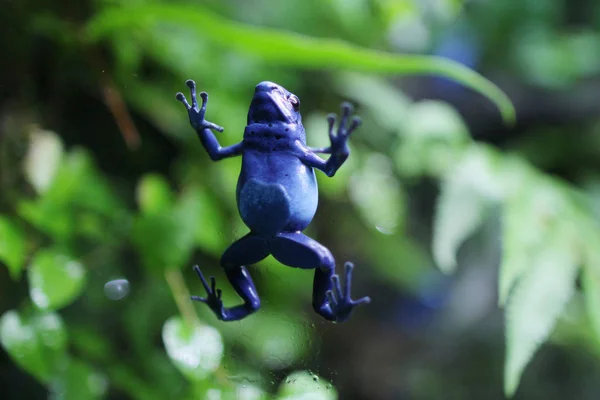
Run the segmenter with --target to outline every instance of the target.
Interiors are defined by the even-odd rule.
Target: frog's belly
[[[302,230],[307,227],[315,214],[318,202],[316,192],[302,193],[293,186],[287,187],[280,183],[274,183],[266,182],[256,178],[251,178],[240,187],[238,193],[238,207],[243,221],[254,233],[265,235],[274,235],[281,232]]]

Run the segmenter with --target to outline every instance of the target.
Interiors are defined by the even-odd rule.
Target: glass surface
[[[396,400],[401,399],[598,399],[600,395],[600,74],[600,7],[595,1],[329,0],[283,1],[254,0],[196,1],[97,1],[67,2],[2,2],[0,17],[0,333],[0,399]],[[353,264],[351,290],[347,298],[348,262]],[[209,93],[205,118],[200,91]],[[194,80],[198,105],[194,103],[188,80]]]

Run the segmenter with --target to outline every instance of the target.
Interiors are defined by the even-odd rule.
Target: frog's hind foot
[[[210,277],[211,284],[209,288],[209,286],[198,265],[194,266],[194,270],[198,275],[207,294],[206,297],[195,296],[191,296],[192,300],[201,302],[207,304],[216,315],[218,319],[223,319],[224,315],[224,309],[222,301],[222,293],[221,289],[216,289],[216,280],[214,276]]]
[[[330,279],[332,288],[326,292],[327,304],[319,311],[325,318],[335,322],[344,322],[349,318],[354,308],[362,304],[367,304],[371,302],[370,297],[363,297],[357,300],[353,300],[351,297],[351,290],[352,274],[355,266],[349,262],[345,262],[345,283],[343,291],[339,276],[337,274],[333,274]]]
[[[223,306],[221,289],[216,288],[216,282],[215,277],[210,276],[211,285],[209,285],[197,264],[194,269],[198,275],[207,294],[207,297],[191,296],[192,300],[201,302],[207,304],[220,321],[233,321],[240,320],[259,309],[260,305],[260,300],[257,293],[251,278],[244,266],[227,268],[226,272],[228,279],[236,291],[243,299],[244,303],[235,307],[227,308]]]

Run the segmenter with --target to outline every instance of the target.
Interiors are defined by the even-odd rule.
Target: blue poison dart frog
[[[201,92],[202,105],[198,106],[195,82],[189,79],[186,83],[191,93],[191,106],[181,92],[175,96],[186,107],[190,122],[211,159],[215,161],[241,155],[242,165],[237,187],[237,204],[242,219],[251,232],[235,242],[224,252],[220,263],[234,289],[245,303],[229,308],[223,306],[220,289],[216,288],[215,277],[210,277],[210,286],[198,266],[194,267],[207,293],[206,297],[192,296],[192,299],[207,304],[221,321],[238,321],[260,308],[260,299],[246,266],[256,263],[270,255],[287,266],[306,269],[315,269],[313,295],[313,308],[328,321],[341,322],[347,320],[355,306],[371,302],[369,296],[353,301],[350,294],[353,263],[345,263],[345,284],[343,290],[339,277],[335,272],[335,260],[327,248],[302,233],[314,217],[318,203],[318,192],[314,169],[319,169],[331,178],[349,156],[348,138],[360,123],[359,117],[350,118],[352,107],[349,103],[342,104],[342,114],[338,129],[334,129],[336,115],[328,115],[330,147],[317,149],[307,147],[305,133],[301,120],[299,98],[275,83],[266,81],[258,84],[251,102],[242,142],[222,148],[212,131],[222,132],[224,128],[205,120],[208,97],[206,92]],[[331,154],[326,162],[317,153]]]

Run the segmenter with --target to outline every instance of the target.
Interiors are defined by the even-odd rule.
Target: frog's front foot
[[[222,320],[225,319],[225,312],[222,301],[222,292],[220,289],[216,289],[216,282],[215,277],[210,276],[211,283],[210,288],[200,269],[197,265],[193,267],[198,275],[207,293],[207,297],[191,296],[191,300],[202,302],[208,305],[213,312],[214,312],[218,319]]]
[[[205,120],[205,116],[208,99],[208,94],[205,92],[201,92],[200,96],[202,99],[202,104],[199,109],[196,94],[196,83],[192,80],[187,80],[186,84],[190,90],[190,93],[192,101],[192,105],[189,104],[184,94],[180,92],[176,94],[176,99],[183,104],[188,112],[190,123],[195,130],[208,129],[212,129],[221,132],[225,129],[213,123]]]
[[[351,300],[351,284],[352,274],[354,267],[353,263],[347,262],[345,265],[345,284],[343,292],[338,274],[334,274],[330,279],[334,290],[328,290],[326,294],[331,315],[333,322],[342,322],[348,319],[353,309],[358,305],[370,303],[370,297],[364,297],[357,300]]]
[[[336,156],[342,158],[347,158],[349,154],[348,141],[351,134],[361,123],[361,119],[358,117],[349,118],[353,112],[353,108],[351,104],[345,101],[341,106],[342,114],[339,125],[336,133],[334,127],[337,117],[335,114],[329,114],[327,118],[329,127],[329,135],[331,146],[331,153]]]

